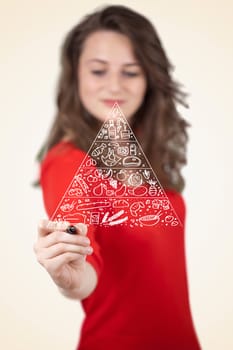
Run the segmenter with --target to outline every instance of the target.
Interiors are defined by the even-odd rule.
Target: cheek
[[[137,98],[143,98],[145,94],[147,85],[146,81],[143,79],[139,81],[138,82],[138,83],[133,85],[132,87],[134,90],[135,95],[139,97]]]
[[[93,91],[95,90],[95,85],[93,81],[87,77],[84,78],[86,79],[81,79],[80,84],[80,92],[85,95],[85,94],[89,94]]]

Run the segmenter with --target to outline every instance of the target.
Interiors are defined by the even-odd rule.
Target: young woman
[[[171,66],[154,27],[146,18],[130,9],[122,6],[108,6],[87,16],[69,32],[62,48],[61,73],[57,94],[57,114],[43,150],[40,181],[47,213],[51,217],[106,117],[113,103],[117,102],[123,112],[142,147],[169,199],[183,224],[185,219],[185,206],[181,194],[184,187],[184,182],[180,172],[181,166],[186,162],[185,153],[187,138],[187,124],[177,111],[175,104],[179,102],[185,105],[184,95],[171,77]],[[94,228],[80,223],[76,224],[77,235],[71,235],[66,232],[69,222],[54,222],[43,221],[38,228],[38,239],[34,248],[39,262],[43,265],[63,294],[68,297],[80,300],[85,312],[78,349],[83,350],[97,349],[148,350],[199,350],[200,346],[195,331],[190,310],[184,244],[184,227],[179,226],[160,229],[153,226],[147,228],[114,226],[103,227],[98,225]]]

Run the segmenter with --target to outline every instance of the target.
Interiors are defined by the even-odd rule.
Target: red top
[[[88,233],[94,252],[91,256],[87,256],[87,260],[95,269],[99,278],[97,286],[91,296],[81,301],[86,315],[82,327],[78,350],[156,350],[200,350],[200,348],[193,324],[190,309],[188,290],[184,243],[184,227],[178,226],[162,228],[151,227],[139,228],[122,227],[116,226],[90,229]],[[41,170],[41,183],[45,207],[50,217],[55,210],[83,159],[85,154],[70,143],[66,142],[61,142],[49,151],[42,163]],[[185,206],[181,194],[167,189],[166,194],[183,224],[185,219]]]

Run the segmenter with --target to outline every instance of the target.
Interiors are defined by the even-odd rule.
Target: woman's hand
[[[34,250],[38,261],[48,272],[58,287],[66,292],[62,293],[74,298],[76,294],[80,299],[90,292],[86,290],[84,294],[79,296],[78,290],[84,291],[83,285],[88,284],[84,281],[88,278],[97,279],[93,271],[90,272],[91,265],[85,262],[86,256],[92,254],[93,250],[90,245],[90,241],[86,236],[87,230],[87,226],[81,223],[75,225],[78,234],[68,234],[65,230],[70,224],[66,222],[54,222],[45,220],[40,223],[38,230],[38,237],[37,241],[34,245]],[[90,285],[96,285],[96,280]],[[85,273],[89,274],[89,276],[85,276]],[[87,264],[89,265],[87,269]]]

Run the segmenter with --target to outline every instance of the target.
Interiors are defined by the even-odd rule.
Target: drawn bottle
[[[115,128],[113,120],[110,120],[109,122],[110,124],[108,130],[110,140],[111,139],[115,139],[116,137],[116,128]]]

